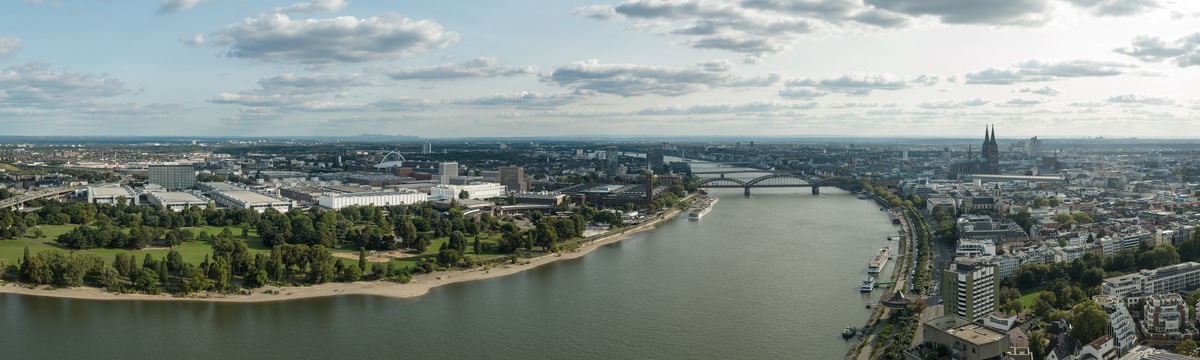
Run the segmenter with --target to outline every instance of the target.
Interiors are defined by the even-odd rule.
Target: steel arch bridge
[[[854,191],[861,188],[861,184],[855,184],[852,179],[844,178],[821,178],[789,173],[772,173],[749,180],[743,180],[725,177],[704,179],[698,184],[702,188],[743,188],[748,196],[751,188],[811,187],[813,194],[820,194],[820,187],[836,187]]]
[[[397,167],[404,162],[407,161],[399,152],[394,151],[390,151],[385,155],[377,165],[375,165],[375,168],[380,168]],[[394,155],[400,160],[388,162],[390,161],[386,160],[393,155]]]

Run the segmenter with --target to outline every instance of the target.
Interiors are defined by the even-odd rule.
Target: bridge
[[[88,185],[76,185],[76,186],[53,188],[31,193],[25,193],[8,199],[0,200],[0,208],[18,209],[26,202],[42,198],[60,196],[65,194],[87,189]],[[95,186],[104,186],[110,184],[100,184]]]
[[[774,188],[797,187],[810,187],[814,195],[820,194],[820,187],[836,187],[851,191],[857,191],[862,189],[862,184],[852,179],[836,177],[832,178],[824,178],[798,173],[759,170],[757,171],[743,170],[697,172],[692,174],[720,175],[720,177],[712,178],[702,178],[698,186],[702,188],[744,188],[745,195],[750,196],[750,188]],[[725,177],[725,175],[735,173],[768,173],[750,180],[744,180]]]

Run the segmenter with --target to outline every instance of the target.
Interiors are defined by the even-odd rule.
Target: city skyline
[[[368,133],[441,137],[600,135],[891,136],[977,137],[984,124],[996,124],[999,138],[1084,136],[1170,138],[1196,137],[1183,130],[1200,128],[1200,28],[1200,6],[1159,0],[1044,0],[990,1],[964,8],[956,0],[664,1],[610,1],[406,3],[327,0],[238,3],[216,0],[175,0],[127,3],[60,0],[27,0],[0,5],[7,28],[0,30],[0,123],[6,135],[347,136]]]

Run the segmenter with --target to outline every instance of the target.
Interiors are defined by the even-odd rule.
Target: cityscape
[[[133,3],[25,0],[0,6],[0,108],[0,336],[12,358],[608,358],[754,359],[1149,360],[1200,359],[1200,87],[1200,5],[1159,0],[1030,0],[966,3],[947,0],[651,0],[441,4],[319,0],[237,4],[215,0],[169,0]]]

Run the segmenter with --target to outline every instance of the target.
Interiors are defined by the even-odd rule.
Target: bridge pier
[[[744,189],[744,195],[748,197],[749,195],[750,197],[750,186],[746,186]]]
[[[812,194],[815,195],[819,195],[820,193],[819,186],[812,186]]]

